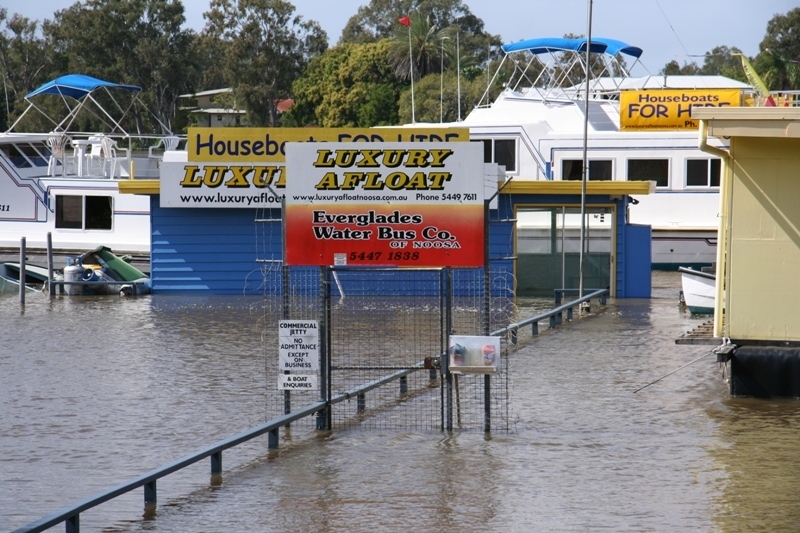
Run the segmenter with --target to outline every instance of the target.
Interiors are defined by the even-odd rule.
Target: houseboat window
[[[48,161],[47,157],[43,155],[32,144],[24,143],[19,145],[20,149],[35,166],[40,167],[45,167],[48,165]],[[41,148],[44,148],[44,145],[41,145]]]
[[[589,160],[589,170],[587,179],[591,181],[608,181],[612,180],[612,160]],[[562,180],[573,180],[580,181],[582,178],[582,160],[562,160]]]
[[[32,166],[30,161],[25,157],[18,147],[14,144],[7,144],[0,146],[0,149],[16,168],[29,168]]]
[[[629,181],[655,181],[657,187],[669,187],[669,161],[666,159],[629,159],[627,162],[627,173]]]
[[[489,163],[494,163],[505,166],[506,171],[512,172],[516,172],[516,141],[513,139],[482,139],[484,146],[484,162]]]
[[[687,160],[686,177],[686,186],[719,187],[720,182],[721,164],[721,159],[692,159]]]
[[[82,229],[83,213],[83,196],[64,196],[60,195],[56,197],[56,220],[55,222],[56,228],[71,229]]]
[[[516,172],[516,140],[494,140],[494,162],[505,167],[508,172]]]
[[[94,196],[56,195],[56,218],[55,222],[56,228],[63,229],[111,230],[112,226],[113,209],[112,198],[108,196]]]

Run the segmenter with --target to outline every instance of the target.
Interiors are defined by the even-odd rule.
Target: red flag
[[[405,26],[410,27],[410,22],[411,24],[410,18],[407,16],[401,18],[400,17],[397,21]]]

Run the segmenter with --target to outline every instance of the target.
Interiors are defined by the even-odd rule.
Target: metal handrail
[[[606,287],[605,289],[587,289],[593,292],[586,294],[582,297],[559,306],[549,311],[529,318],[517,323],[512,323],[505,327],[491,333],[491,335],[501,335],[507,333],[511,333],[511,344],[517,345],[517,333],[520,328],[528,325],[532,325],[532,335],[538,335],[538,322],[547,319],[549,319],[551,329],[563,323],[563,313],[567,311],[567,320],[572,320],[572,312],[573,308],[584,302],[588,302],[594,298],[600,298],[601,305],[605,305],[609,291]],[[574,292],[579,289],[555,289],[555,300],[558,304],[561,300],[561,296],[566,292]]]
[[[267,422],[261,425],[224,440],[220,441],[186,456],[174,462],[158,468],[97,495],[93,496],[41,519],[15,530],[13,533],[36,533],[44,531],[63,522],[73,520],[67,523],[67,532],[78,531],[77,519],[80,513],[138,488],[145,487],[145,505],[155,504],[155,482],[159,479],[193,464],[208,457],[212,457],[212,475],[221,474],[221,452],[242,443],[269,432],[274,432],[278,429],[304,417],[314,414],[326,407],[326,402],[317,402],[304,408]]]
[[[207,458],[211,458],[211,476],[221,475],[221,452],[269,432],[268,448],[272,449],[277,448],[278,437],[277,430],[297,420],[317,413],[332,405],[363,395],[368,391],[404,377],[411,373],[425,368],[423,361],[411,367],[393,373],[332,397],[329,403],[320,401],[208,446],[184,457],[61,510],[15,530],[11,533],[39,533],[66,521],[66,533],[75,533],[79,531],[79,517],[81,513],[138,488],[144,487],[145,508],[156,505],[156,481],[161,478]],[[567,310],[570,321],[572,308],[583,302],[600,297],[603,305],[609,289],[598,289],[576,300],[567,303],[547,312],[507,326],[491,333],[491,335],[500,335],[508,332],[512,333],[512,344],[516,344],[516,332],[518,328],[530,324],[536,325],[540,320],[551,318],[551,327],[560,324],[563,312]],[[559,317],[557,323],[553,323],[553,317]],[[557,295],[556,302],[560,301]]]

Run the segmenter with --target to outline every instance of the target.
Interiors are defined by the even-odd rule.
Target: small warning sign
[[[316,374],[279,374],[278,390],[309,390],[311,391],[318,390],[318,382]]]
[[[282,320],[279,323],[279,371],[316,372],[319,368],[319,335],[318,322],[314,320],[302,320],[298,321]]]

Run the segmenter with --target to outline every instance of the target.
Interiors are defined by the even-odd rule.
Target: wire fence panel
[[[346,393],[398,371],[411,370],[405,376],[356,398],[336,405],[333,410],[333,427],[438,429],[441,409],[438,388],[438,373],[423,368],[424,360],[442,353],[445,348],[442,329],[443,311],[441,295],[441,270],[404,270],[373,272],[367,270],[349,271],[344,296],[334,297],[331,316],[331,392],[333,396]]]
[[[333,400],[328,418],[331,428],[439,430],[443,428],[463,430],[484,430],[490,425],[492,432],[510,429],[507,364],[507,338],[502,339],[499,373],[491,375],[452,375],[450,382],[442,372],[442,356],[446,356],[449,335],[485,335],[516,320],[516,307],[513,301],[513,278],[506,267],[493,272],[482,269],[435,269],[286,267],[282,260],[281,212],[276,209],[263,209],[257,215],[257,244],[262,280],[250,279],[253,285],[261,283],[260,316],[267,385],[266,419],[272,419],[319,400]],[[282,371],[279,367],[279,324],[281,320],[316,321],[320,324],[320,370],[315,373],[317,390],[279,390]],[[293,423],[293,427],[320,427],[319,421],[308,418]],[[329,374],[323,368],[326,355],[329,359]]]

